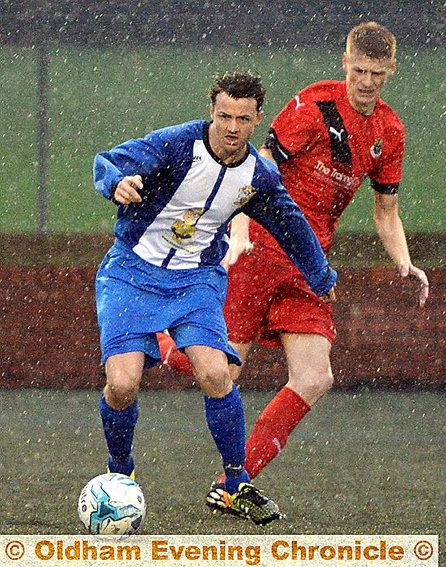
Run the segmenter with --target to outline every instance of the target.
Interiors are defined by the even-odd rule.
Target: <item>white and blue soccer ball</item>
[[[80,519],[88,531],[94,535],[130,535],[136,533],[140,528],[145,518],[146,508],[145,498],[140,486],[128,476],[117,473],[105,473],[97,476],[89,481],[81,491],[78,502],[78,512]]]

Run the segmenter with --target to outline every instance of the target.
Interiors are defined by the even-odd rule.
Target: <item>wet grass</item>
[[[281,456],[258,477],[255,483],[279,503],[288,518],[264,528],[231,517],[212,516],[202,501],[211,482],[220,471],[219,459],[205,424],[201,396],[198,391],[156,392],[144,390],[140,397],[140,417],[135,442],[138,478],[148,501],[148,513],[142,534],[441,534],[444,508],[444,463],[445,447],[444,393],[408,391],[400,392],[332,392],[311,412],[295,432]],[[98,391],[30,390],[3,390],[0,400],[0,421],[2,432],[0,443],[1,501],[0,534],[83,534],[76,510],[78,496],[83,485],[105,467],[106,451],[97,410]],[[249,429],[272,393],[243,392]]]

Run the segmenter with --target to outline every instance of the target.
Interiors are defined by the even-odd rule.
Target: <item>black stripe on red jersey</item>
[[[379,183],[371,179],[371,187],[376,191],[379,193],[393,195],[398,193],[399,191],[399,183],[391,184],[387,184]]]
[[[273,128],[269,128],[268,136],[265,142],[264,147],[270,150],[275,161],[279,165],[291,157],[291,153],[286,150],[279,142],[276,134]]]
[[[322,113],[330,141],[332,160],[350,168],[352,164],[352,157],[350,148],[348,142],[348,134],[341,116],[334,102],[332,101],[320,101],[316,103]]]

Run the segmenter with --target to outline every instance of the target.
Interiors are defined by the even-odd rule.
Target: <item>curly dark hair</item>
[[[214,105],[217,95],[222,92],[226,93],[230,96],[237,99],[242,98],[255,98],[257,102],[257,109],[259,112],[262,108],[266,92],[263,86],[261,76],[249,72],[226,72],[222,75],[214,75],[214,82],[211,86],[209,92],[209,97]]]

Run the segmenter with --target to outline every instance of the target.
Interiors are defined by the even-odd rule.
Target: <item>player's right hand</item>
[[[114,195],[114,200],[122,204],[127,205],[131,203],[142,203],[142,198],[138,191],[143,188],[143,183],[142,178],[139,174],[134,176],[127,176],[122,179],[118,184],[115,190]]]

